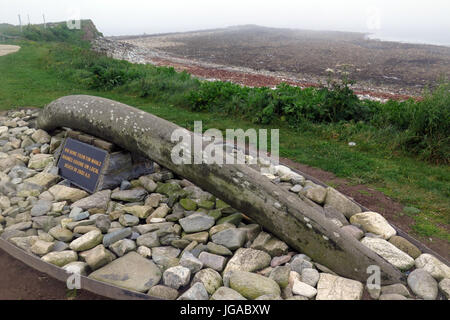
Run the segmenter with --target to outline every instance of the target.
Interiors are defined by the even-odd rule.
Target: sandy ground
[[[3,56],[12,53],[17,52],[20,48],[20,46],[10,45],[0,45],[0,56]]]

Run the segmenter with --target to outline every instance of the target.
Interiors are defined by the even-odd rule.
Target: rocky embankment
[[[55,156],[66,134],[64,130],[51,133],[34,129],[34,120],[39,112],[35,110],[13,111],[0,118],[0,228],[1,238],[47,262],[58,266],[69,272],[82,274],[94,279],[163,299],[200,300],[266,299],[315,300],[337,299],[354,300],[362,299],[365,291],[374,299],[386,300],[405,299],[444,299],[450,297],[450,268],[429,254],[425,254],[405,239],[397,236],[395,231],[382,216],[374,212],[364,212],[354,203],[332,188],[324,188],[283,166],[263,165],[262,175],[321,209],[328,218],[407,275],[407,286],[400,283],[373,289],[358,281],[341,277],[300,252],[295,252],[285,243],[264,230],[257,224],[219,199],[159,165],[155,164],[155,172],[131,181],[124,181],[115,190],[103,190],[91,195],[59,177],[55,165]]]

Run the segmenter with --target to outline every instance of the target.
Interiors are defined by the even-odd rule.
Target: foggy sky
[[[196,30],[246,24],[255,24],[272,27],[297,28],[303,29],[369,32],[394,40],[432,43],[450,45],[450,0],[367,0],[348,0],[344,1],[328,0],[228,0],[224,1],[210,0],[91,0],[70,1],[66,0],[0,0],[0,22],[18,24],[18,14],[21,14],[23,24],[28,23],[28,14],[32,23],[42,23],[44,13],[47,21],[64,21],[76,17],[78,12],[82,19],[92,19],[100,31],[106,36],[119,35],[163,33]]]

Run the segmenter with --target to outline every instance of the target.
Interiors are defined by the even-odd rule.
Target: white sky
[[[71,19],[77,11],[83,19],[90,18],[105,35],[113,35],[172,32],[222,27],[243,24],[255,24],[267,26],[310,29],[371,32],[388,37],[441,43],[450,45],[450,0],[341,0],[228,0],[222,1],[212,0],[98,0],[0,0],[0,22],[18,24],[17,14],[21,14],[23,23],[27,23],[29,14],[31,23],[42,23],[42,16],[44,12],[47,21],[59,21]]]

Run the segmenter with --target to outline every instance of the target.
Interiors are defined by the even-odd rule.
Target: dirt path
[[[20,48],[20,46],[12,45],[0,45],[0,56],[3,56],[12,53],[17,52]]]

